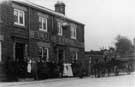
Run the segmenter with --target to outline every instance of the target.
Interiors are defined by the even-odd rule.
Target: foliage
[[[119,56],[126,55],[128,55],[131,50],[132,50],[133,46],[131,40],[130,41],[127,37],[119,35],[118,35],[116,39],[117,42],[115,43],[116,51]]]

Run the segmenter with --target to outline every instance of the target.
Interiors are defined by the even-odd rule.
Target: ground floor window
[[[72,55],[73,61],[79,60],[78,59],[78,52],[74,52],[76,51],[72,52],[73,54]]]
[[[39,54],[40,60],[46,62],[44,61],[48,61],[49,57],[49,53],[48,48],[42,47],[40,47],[39,50]]]
[[[2,45],[0,40],[0,63],[2,60]]]

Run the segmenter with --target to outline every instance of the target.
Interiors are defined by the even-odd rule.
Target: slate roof
[[[79,22],[68,17],[61,13],[59,13],[55,11],[42,6],[36,4],[29,1],[23,0],[18,1],[20,0],[12,0],[10,1],[14,2],[26,5],[31,7],[45,11],[46,11],[51,14],[62,18],[65,19],[66,19],[73,22],[83,25],[85,25],[83,23]]]

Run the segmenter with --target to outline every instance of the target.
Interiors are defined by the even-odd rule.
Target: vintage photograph
[[[135,0],[0,0],[0,87],[135,87]]]

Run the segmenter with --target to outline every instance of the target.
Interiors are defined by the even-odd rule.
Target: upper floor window
[[[62,23],[58,23],[58,35],[62,36],[63,34],[63,32]]]
[[[43,17],[39,17],[39,29],[42,31],[46,31],[47,33],[47,18]]]
[[[71,25],[71,37],[72,39],[76,39],[76,25]]]
[[[14,24],[20,25],[23,26],[25,25],[25,14],[23,10],[15,9],[14,10]]]
[[[49,57],[49,53],[48,48],[42,47],[40,47],[39,50],[39,56],[41,61],[48,61]]]

